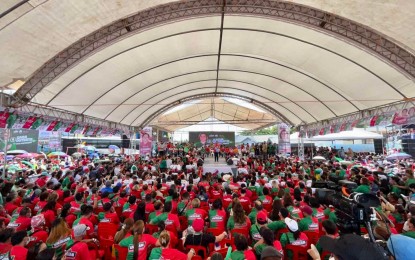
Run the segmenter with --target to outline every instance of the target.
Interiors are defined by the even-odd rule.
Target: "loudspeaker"
[[[374,149],[376,154],[383,154],[383,143],[382,139],[374,139]]]
[[[123,133],[122,138],[121,147],[124,148],[130,148],[130,139],[124,134]]]

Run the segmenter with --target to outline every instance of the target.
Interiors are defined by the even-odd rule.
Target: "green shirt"
[[[256,243],[257,242],[263,237],[261,236],[259,231],[261,227],[259,224],[255,224],[251,226],[250,232],[252,239],[252,245],[253,247]]]
[[[410,184],[415,183],[415,179],[414,178],[410,178],[412,179],[408,179],[405,183],[405,186],[408,187],[409,187]]]
[[[415,231],[408,231],[401,234],[404,235],[408,237],[414,238],[415,240]]]
[[[243,260],[245,259],[245,255],[244,252],[240,251],[234,251],[233,253],[232,251],[230,258],[233,260]]]
[[[359,185],[355,190],[354,188],[354,192],[362,193],[367,194],[369,194],[371,191],[370,187],[367,185]]]
[[[334,211],[333,213],[329,208],[326,208],[324,211],[324,215],[328,217],[328,219],[334,222],[335,224],[337,221],[337,217]]]
[[[256,221],[256,217],[258,213],[256,208],[253,208],[248,216],[249,220],[250,218],[251,223],[255,223]]]
[[[58,258],[56,259],[60,259],[61,256],[63,256],[65,250],[66,250],[71,247],[74,243],[74,242],[70,236],[66,236],[68,237],[65,237],[52,244],[46,244],[47,248],[53,248],[57,251],[55,251],[55,256]]]
[[[274,231],[274,232],[287,227],[286,226],[286,225],[284,221],[282,220],[278,220],[280,221],[274,221],[270,223],[269,223],[267,227],[273,231]]]
[[[299,225],[300,232],[301,231],[307,231],[309,230],[314,231],[318,231],[319,227],[318,228],[318,223],[314,223],[311,217],[309,216],[306,217],[300,220]]]
[[[147,252],[147,249],[149,245],[155,245],[157,241],[157,239],[152,236],[147,234],[143,234],[139,242],[138,243],[138,254],[140,255],[145,254],[146,256]],[[120,241],[119,245],[123,247],[127,247],[128,251],[127,258],[127,260],[133,260],[134,250],[134,236],[130,236],[126,238],[125,238]],[[139,259],[144,259],[144,257],[142,258]]]

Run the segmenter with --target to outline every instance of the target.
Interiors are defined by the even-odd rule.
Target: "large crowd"
[[[87,260],[92,259],[230,259],[234,260],[247,259],[328,259],[331,255],[337,259],[386,259],[377,245],[367,239],[368,229],[361,225],[361,234],[347,234],[336,225],[339,217],[335,206],[322,204],[315,194],[313,184],[317,181],[336,180],[350,180],[358,185],[354,192],[377,195],[380,205],[376,210],[377,217],[372,220],[373,232],[376,239],[384,242],[386,251],[396,259],[413,259],[415,251],[415,181],[413,171],[413,161],[408,160],[389,163],[370,154],[362,154],[332,149],[321,149],[308,152],[304,161],[294,156],[277,156],[275,145],[267,144],[233,147],[219,146],[196,148],[186,143],[173,148],[171,144],[163,146],[156,156],[147,155],[141,158],[126,155],[103,161],[90,160],[87,156],[76,159],[58,161],[46,159],[34,161],[35,169],[7,171],[0,181],[0,259],[28,260],[69,259]],[[224,162],[231,156],[238,173],[203,172],[203,158],[210,155],[221,157]],[[324,154],[328,160],[322,161],[312,160],[311,155]],[[342,156],[354,164],[345,165],[333,159]],[[390,173],[386,170],[393,167],[399,169]]]

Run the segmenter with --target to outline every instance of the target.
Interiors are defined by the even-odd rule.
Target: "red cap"
[[[368,176],[367,179],[371,182],[373,182],[375,180],[373,176]]]
[[[301,207],[300,206],[300,210],[304,213],[307,213],[308,215],[312,215],[313,211],[311,207],[306,205]]]
[[[267,216],[263,211],[259,211],[261,212],[258,212],[256,219],[257,219],[257,223],[262,224],[268,223],[267,222]]]
[[[77,184],[76,183],[72,183],[71,188],[72,189],[76,189]]]
[[[200,218],[198,218],[193,221],[192,226],[195,232],[202,232],[204,227],[204,220]]]

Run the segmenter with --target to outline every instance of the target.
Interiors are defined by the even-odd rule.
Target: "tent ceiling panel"
[[[162,42],[166,38],[176,38],[182,35],[192,35],[192,32],[197,31],[218,31],[220,27],[220,19],[217,17],[203,17],[205,18],[192,19],[192,23],[184,21],[180,21],[162,26],[133,35],[121,41],[118,41],[111,45],[88,57],[77,65],[50,84],[45,88],[49,94],[45,95],[43,91],[36,95],[34,101],[40,103],[46,103],[68,85],[87,74],[87,72],[104,63],[108,60],[124,54],[124,53],[129,51],[140,50],[141,47],[150,45],[154,42]],[[193,38],[191,42],[195,42]]]
[[[169,38],[126,52],[111,59],[97,67],[66,88],[54,99],[48,104],[52,106],[56,104],[63,104],[74,101],[66,96],[79,90],[84,86],[95,85],[99,87],[84,88],[82,97],[79,97],[77,102],[87,102],[91,100],[95,100],[121,82],[134,76],[140,72],[155,70],[160,66],[171,63],[185,57],[190,57],[206,53],[213,54],[217,52],[217,44],[218,32],[214,31],[206,31]],[[188,71],[190,63],[188,60],[183,60]],[[200,40],[198,48],[194,48],[194,42]],[[170,48],[163,48],[168,45]],[[102,75],[111,75],[110,77]]]
[[[261,9],[246,9],[247,5],[259,6],[280,8],[293,3],[266,1],[227,1],[220,60],[218,58],[221,18],[219,14],[221,1],[210,0],[196,1],[180,1],[173,5],[160,7],[157,11],[149,11],[130,18],[133,13],[171,1],[167,0],[149,1],[120,0],[116,3],[109,3],[97,0],[85,1],[64,1],[50,0],[46,2],[31,0],[31,10],[10,24],[0,29],[1,68],[0,86],[19,78],[27,80],[29,76],[49,60],[55,61],[59,58],[64,61],[51,70],[50,74],[33,74],[32,79],[40,78],[40,85],[25,84],[20,98],[35,96],[31,101],[103,119],[140,126],[172,103],[197,94],[226,93],[237,95],[263,103],[261,107],[269,106],[270,111],[292,124],[310,123],[390,103],[415,96],[415,81],[394,58],[387,58],[386,50],[382,55],[376,45],[376,38],[371,39],[374,47],[366,47],[356,39],[348,39],[322,25],[322,29],[285,17],[272,17],[267,13],[256,12]],[[326,4],[324,0],[306,1],[310,5],[322,8],[327,6],[334,13],[341,13],[350,18],[388,33],[406,46],[415,47],[415,32],[405,22],[412,21],[415,14],[407,10],[397,10],[393,15],[393,22],[405,23],[401,28],[389,21],[384,21],[384,28],[371,20],[381,21],[390,10],[384,9],[386,5],[370,0],[371,7],[365,5],[365,10],[334,0],[338,5]],[[232,115],[243,118],[250,110],[224,104],[216,106],[213,112],[221,112],[226,119]],[[121,34],[106,35],[92,43],[85,36],[101,28],[99,32],[106,32],[108,24],[125,17],[112,27],[120,26]],[[79,58],[73,57],[62,50],[81,39],[78,43]],[[209,112],[199,111],[206,106],[196,105],[192,109],[198,108],[198,114],[193,111],[183,112],[188,118],[202,117]],[[28,7],[24,5],[6,15],[7,20]],[[15,2],[8,0],[0,5],[0,10],[7,10]],[[334,26],[331,19],[341,19],[332,14],[323,14],[328,19],[327,26]],[[383,14],[373,13],[377,17],[372,19],[364,11],[381,10]],[[66,58],[76,60],[65,67]],[[371,35],[370,28],[364,29],[363,35]],[[140,30],[130,32],[132,26],[136,26]],[[298,15],[307,18],[300,8]],[[379,45],[387,40],[379,38]],[[352,30],[351,26],[346,25],[345,30]],[[6,20],[0,18],[0,26]],[[414,7],[413,2],[406,7]],[[175,118],[171,115],[165,118]]]
[[[157,91],[149,89],[148,92],[152,92],[153,94],[145,98],[140,94],[135,95],[126,102],[126,104],[135,104],[132,106],[128,106],[128,110],[123,110],[124,105],[117,108],[108,118],[110,120],[119,120],[123,120],[133,114],[135,110],[140,111],[143,104],[156,105],[160,105],[167,106],[169,103],[165,100],[169,97],[177,95],[180,93],[184,95],[189,95],[193,91],[191,90],[215,88],[215,81],[214,79],[208,80],[186,84],[180,85],[180,91],[171,87],[170,89],[167,85],[165,89],[157,88]]]
[[[91,107],[84,113],[89,114],[94,113],[96,105],[105,104],[111,104],[115,103],[121,106],[132,105],[138,105],[143,103],[147,103],[149,99],[156,95],[163,95],[165,91],[171,90],[177,92],[181,90],[183,86],[193,82],[197,85],[198,83],[202,83],[208,80],[214,80],[216,76],[215,72],[212,70],[207,72],[193,73],[178,73],[177,71],[183,67],[172,64],[162,69],[152,72],[150,76],[145,78],[137,77],[126,82],[103,95],[96,103],[91,105]],[[205,66],[209,66],[205,60],[205,63],[195,63],[193,67],[197,67],[200,64]],[[210,66],[214,67],[215,60],[214,58],[210,58],[211,62]],[[183,76],[173,76],[177,74]],[[160,78],[156,78],[158,74]],[[160,75],[164,75],[161,79]]]
[[[297,90],[299,89],[282,81],[276,80],[273,78],[260,75],[253,77],[251,74],[247,73],[228,71],[221,71],[220,76],[221,79],[228,79],[221,82],[221,85],[228,84],[237,84],[235,85],[243,84],[248,85],[252,88],[258,88],[259,93],[271,94],[273,97],[273,101],[284,103],[293,103],[302,108],[303,112],[310,112],[316,119],[320,120],[335,115],[330,109],[311,95],[306,92]],[[317,116],[314,116],[315,112]]]
[[[258,75],[253,73],[268,75],[267,77],[271,77],[286,81],[303,90],[296,90],[295,93],[306,91],[314,96],[323,102],[326,100],[341,100],[352,99],[349,97],[341,95],[333,89],[335,88],[330,84],[325,83],[320,79],[316,78],[302,71],[297,72],[285,64],[277,62],[267,61],[267,60],[254,57],[253,58],[239,56],[221,56],[221,69],[226,70],[240,70],[248,74],[253,78],[254,78]],[[325,103],[328,107],[338,115],[350,113],[357,110],[349,101],[347,106],[336,106],[330,103]],[[326,114],[322,114],[322,116],[329,116]]]
[[[249,84],[239,83],[241,82],[236,82],[224,81],[226,82],[221,82],[220,87],[222,88],[218,88],[219,91],[228,92],[228,88],[233,91],[238,90],[244,91],[250,94],[259,93],[261,94],[256,94],[256,96],[262,97],[264,101],[263,102],[268,105],[277,105],[278,107],[282,107],[289,110],[293,115],[296,114],[303,121],[308,122],[312,122],[316,121],[310,113],[299,105],[293,103],[289,100],[280,96],[278,93],[265,89],[257,88]]]
[[[388,63],[381,60],[376,56],[366,50],[360,48],[356,48],[356,45],[348,43],[340,38],[325,34],[317,30],[311,30],[305,27],[294,24],[276,20],[266,19],[258,19],[254,17],[245,17],[241,19],[237,16],[229,16],[225,21],[225,35],[227,35],[227,30],[233,30],[240,34],[245,34],[241,31],[251,30],[276,37],[284,38],[296,42],[315,47],[325,51],[349,60],[371,71],[375,74],[381,76],[386,82],[393,83],[392,85],[405,94],[402,88],[412,81],[409,78],[392,67]],[[272,43],[266,45],[273,49],[273,52],[281,53],[280,46]],[[283,43],[282,48],[291,47]],[[316,53],[305,53],[305,57]],[[285,55],[289,55],[293,52],[292,49]],[[415,32],[410,32],[415,38]]]
[[[350,101],[360,109],[366,109],[366,107],[358,101],[361,96],[359,91],[363,88],[373,96],[370,98],[380,98],[386,96],[398,100],[405,97],[395,90],[390,85],[385,83],[379,75],[374,75],[357,64],[342,57],[317,47],[310,45],[288,38],[256,32],[245,31],[243,34],[238,31],[226,31],[222,49],[223,53],[245,53],[243,54],[259,57],[265,57],[272,61],[281,61],[289,65],[295,69],[300,69],[307,72],[317,78],[322,79],[327,83],[331,83],[337,92],[351,97]],[[255,44],[258,42],[266,42],[271,44],[265,45]],[[383,86],[383,94],[378,91],[379,86]],[[379,106],[383,103],[379,101]],[[278,46],[277,50],[274,46]]]

